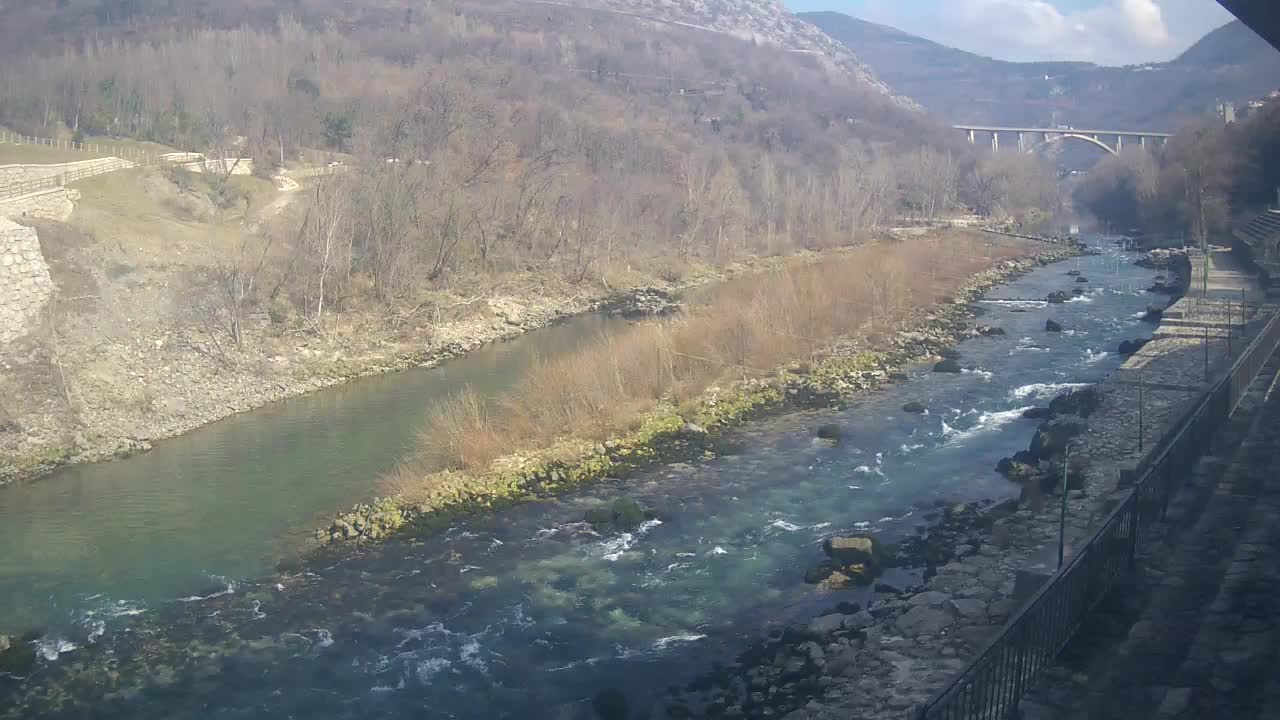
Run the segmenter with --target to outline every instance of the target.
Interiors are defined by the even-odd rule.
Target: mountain
[[[916,100],[928,110],[954,123],[1042,126],[1066,125],[1112,129],[1171,130],[1184,118],[1212,111],[1221,100],[1243,103],[1263,95],[1280,84],[1280,53],[1237,20],[1213,31],[1173,61],[1113,68],[1080,62],[1004,62],[939,44],[896,29],[829,11],[798,15],[851,48],[889,87]]]
[[[860,82],[894,98],[901,105],[914,108],[918,106],[909,98],[894,94],[856,55],[851,45],[837,41],[810,23],[804,21],[786,9],[781,0],[689,0],[685,2],[671,2],[667,0],[570,0],[566,2],[550,2],[543,0],[542,4],[589,8],[622,14],[657,22],[724,34],[759,45],[772,46],[793,53],[814,55],[846,71]]]
[[[7,19],[0,27],[0,56],[26,54],[84,41],[86,35],[104,34],[129,37],[153,37],[157,29],[233,28],[244,25],[258,26],[274,23],[278,15],[292,15],[307,24],[333,24],[342,29],[362,29],[399,24],[406,11],[412,14],[416,3],[406,0],[372,0],[355,4],[336,0],[221,0],[216,4],[198,0],[60,0],[56,3],[32,3],[25,0],[0,0],[0,16]],[[894,95],[849,48],[788,11],[779,0],[534,0],[517,3],[516,16],[566,9],[588,10],[626,16],[657,29],[693,30],[724,35],[759,46],[820,58],[829,66],[840,68],[860,83],[890,97],[900,106],[919,109],[910,99]],[[497,6],[503,3],[481,2],[479,6]]]

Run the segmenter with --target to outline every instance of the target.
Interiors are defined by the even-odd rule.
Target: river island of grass
[[[371,542],[395,536],[426,533],[447,526],[457,513],[487,511],[605,478],[624,478],[658,464],[711,458],[722,451],[726,431],[753,419],[783,411],[841,406],[856,394],[905,379],[904,369],[938,356],[963,338],[998,329],[971,327],[972,303],[989,289],[1035,268],[1082,252],[1075,243],[1050,244],[970,230],[950,229],[841,250],[820,263],[789,267],[719,286],[705,302],[691,303],[674,315],[633,324],[555,360],[533,364],[510,392],[487,402],[465,388],[432,411],[412,455],[377,483],[381,497],[343,513],[316,535],[331,542]]]

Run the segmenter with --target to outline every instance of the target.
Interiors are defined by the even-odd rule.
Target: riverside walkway
[[[1110,594],[1020,706],[1024,720],[1189,720],[1203,718],[1280,719],[1280,535],[1280,356],[1274,354],[1250,386],[1234,416],[1214,434],[1213,453],[1200,459],[1189,481],[1171,501],[1165,521],[1156,526],[1139,559],[1137,573]],[[1244,334],[1244,322],[1227,320],[1227,302],[1255,310],[1264,299],[1257,285],[1235,265],[1227,251],[1214,251],[1210,255],[1208,293],[1202,298],[1198,258],[1189,295],[1167,311],[1153,344],[1203,346],[1208,333],[1210,347],[1223,347],[1234,333]],[[1265,305],[1260,315],[1269,315],[1275,309]]]

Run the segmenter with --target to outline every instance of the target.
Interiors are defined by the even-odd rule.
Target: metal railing
[[[1055,659],[1093,608],[1118,579],[1132,571],[1139,545],[1146,530],[1165,514],[1172,492],[1187,478],[1197,458],[1211,450],[1211,438],[1218,425],[1235,411],[1250,385],[1280,343],[1280,313],[1273,316],[1225,374],[1205,392],[1138,472],[1138,479],[1128,496],[1107,518],[1101,527],[1068,563],[1058,570],[968,665],[928,703],[917,710],[919,720],[998,720],[1009,716],[1041,670]]]
[[[12,198],[43,190],[61,187],[69,183],[131,166],[130,162],[117,158],[107,158],[94,161],[84,161],[76,167],[61,173],[38,179],[21,181],[0,185],[0,199]]]

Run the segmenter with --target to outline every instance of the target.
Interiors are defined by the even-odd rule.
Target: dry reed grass
[[[781,365],[810,358],[839,341],[865,342],[902,324],[913,312],[957,291],[970,276],[996,261],[1028,253],[1026,242],[990,241],[976,232],[952,231],[937,237],[862,245],[813,264],[769,272],[729,282],[714,291],[709,301],[670,319],[639,324],[603,335],[578,351],[552,361],[534,364],[511,392],[487,402],[468,389],[436,408],[420,435],[419,453],[386,480],[386,489],[408,496],[431,472],[446,469],[485,470],[496,458],[515,452],[547,447],[564,438],[599,440],[634,426],[644,414],[664,402],[676,404],[695,399],[716,383],[772,372]]]

